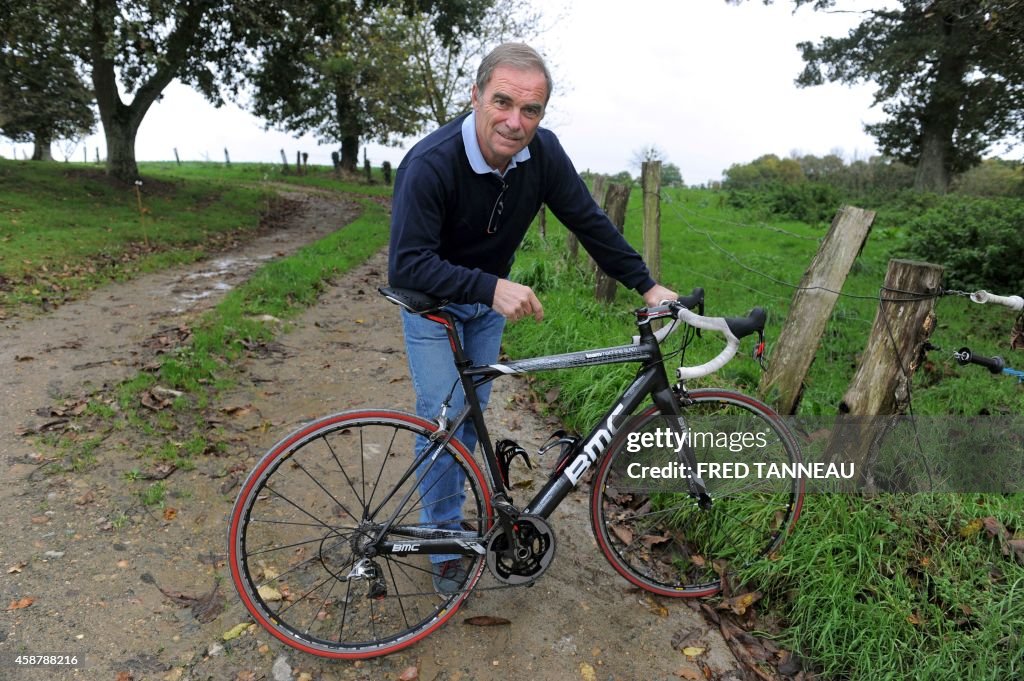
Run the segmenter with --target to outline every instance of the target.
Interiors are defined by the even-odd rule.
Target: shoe
[[[434,589],[439,595],[448,596],[460,591],[467,579],[468,571],[461,559],[454,559],[432,565],[432,576]]]

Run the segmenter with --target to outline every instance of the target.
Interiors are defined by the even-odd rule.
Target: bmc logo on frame
[[[618,428],[615,423],[615,419],[624,409],[624,405],[618,404],[608,417],[604,427],[596,431],[583,447],[582,453],[566,468],[565,475],[575,487],[583,475],[611,441]]]

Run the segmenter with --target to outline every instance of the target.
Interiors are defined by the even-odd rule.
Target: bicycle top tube
[[[691,379],[713,373],[730,361],[737,351],[740,339],[756,332],[763,338],[766,315],[763,309],[755,308],[745,317],[707,317],[691,310],[694,306],[703,312],[703,289],[696,288],[691,294],[652,308],[641,308],[635,311],[638,327],[648,327],[651,320],[668,317],[673,321],[649,336],[651,342],[643,342],[640,337],[634,337],[632,344],[524,359],[499,364],[474,366],[464,369],[464,375],[491,377],[499,375],[630,362],[649,362],[659,359],[660,353],[657,344],[664,340],[682,323],[698,329],[714,330],[726,337],[727,345],[714,359],[694,367],[678,367],[677,372],[680,379]],[[443,309],[447,302],[421,292],[388,287],[378,289],[388,300],[412,312],[445,324],[449,319]]]

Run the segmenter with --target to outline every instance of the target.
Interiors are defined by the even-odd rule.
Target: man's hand
[[[656,283],[653,287],[643,294],[643,299],[648,307],[655,307],[665,301],[675,301],[679,297],[677,293]]]
[[[543,321],[543,309],[541,303],[530,287],[515,283],[506,279],[499,279],[496,286],[492,303],[493,309],[510,321],[514,321],[532,315],[537,322]]]

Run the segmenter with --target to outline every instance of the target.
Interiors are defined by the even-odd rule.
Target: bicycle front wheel
[[[386,655],[413,644],[445,623],[465,600],[484,568],[482,554],[462,558],[468,571],[457,588],[435,593],[429,556],[382,551],[381,542],[398,542],[411,550],[437,530],[454,531],[468,544],[479,544],[490,523],[489,493],[479,469],[461,443],[452,439],[441,450],[428,441],[437,424],[408,413],[384,410],[361,410],[334,415],[309,424],[275,445],[249,474],[233,507],[229,532],[229,562],[233,581],[242,601],[255,620],[284,643],[317,656],[353,659]],[[449,526],[425,522],[425,507],[437,504],[456,517]],[[429,480],[444,479],[449,486],[441,495],[425,478],[428,468],[438,474]]]
[[[770,407],[748,396],[728,390],[700,389],[688,393],[689,402],[682,407],[686,438],[711,501],[699,506],[686,477],[694,472],[683,466],[680,440],[668,435],[667,419],[653,406],[634,417],[609,445],[608,452],[599,464],[592,488],[591,521],[601,551],[617,571],[633,584],[659,595],[678,597],[704,597],[719,592],[723,578],[778,549],[797,519],[803,499],[804,479],[791,474],[801,461],[798,444],[784,422]]]

